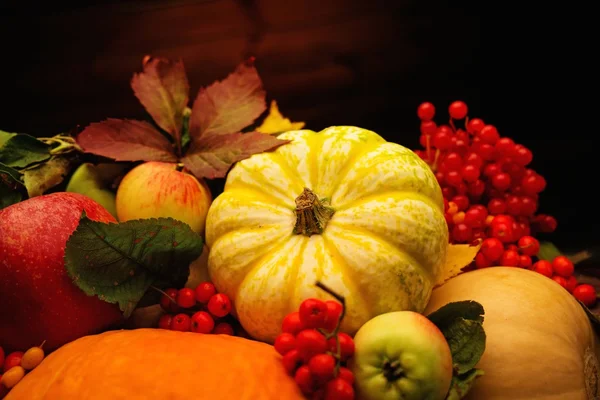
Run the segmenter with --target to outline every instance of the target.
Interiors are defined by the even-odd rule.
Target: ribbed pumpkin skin
[[[165,400],[209,399],[214,400],[303,400],[302,396],[293,379],[286,374],[279,355],[272,347],[266,344],[237,337],[221,335],[206,335],[189,332],[180,332],[158,329],[118,330],[81,338],[64,346],[51,354],[11,390],[6,400],[128,400],[136,399]]]
[[[422,311],[428,302],[433,284],[438,279],[445,256],[448,239],[447,226],[443,216],[443,199],[441,190],[430,168],[412,151],[398,144],[387,142],[374,132],[354,127],[331,127],[317,133],[309,130],[291,131],[278,137],[293,141],[273,151],[256,155],[237,163],[228,175],[224,191],[212,204],[207,218],[206,241],[210,249],[208,265],[210,277],[218,289],[233,299],[236,313],[246,331],[254,338],[272,343],[278,333],[284,316],[297,309],[302,300],[310,297],[331,298],[314,285],[318,279],[346,298],[347,312],[342,329],[352,334],[373,316],[392,311],[403,310]],[[322,233],[308,236],[294,234],[296,199],[306,187],[320,198],[328,198],[335,213]]]
[[[482,304],[485,310],[484,328],[487,336],[486,349],[478,367],[484,370],[485,375],[479,378],[465,399],[472,400],[592,400],[600,398],[599,383],[596,337],[585,313],[580,305],[567,291],[554,281],[535,272],[513,267],[492,267],[465,273],[449,280],[442,286],[434,290],[425,315],[452,301],[474,300]],[[586,376],[591,387],[586,391]]]

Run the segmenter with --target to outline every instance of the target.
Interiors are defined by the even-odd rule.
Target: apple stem
[[[383,372],[384,376],[389,382],[393,382],[403,377],[404,376],[404,372],[401,366],[399,361],[389,361],[389,360],[384,363],[383,368]]]

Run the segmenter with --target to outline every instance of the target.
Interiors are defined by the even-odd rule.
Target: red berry
[[[516,163],[521,166],[525,166],[529,164],[533,160],[533,156],[531,151],[524,146],[519,144],[518,143],[515,147],[515,152],[514,150],[513,158]]]
[[[544,190],[546,186],[546,182],[544,178],[540,175],[535,174],[533,175],[527,175],[522,178],[521,183],[522,190],[527,194],[531,195],[540,193]]]
[[[304,300],[300,305],[299,310],[300,319],[303,325],[307,328],[324,328],[325,326],[327,314],[327,306],[323,300],[312,298]]]
[[[446,179],[447,183],[453,186],[457,186],[461,184],[462,182],[462,178],[459,172],[452,170],[454,171],[449,171],[446,176]]]
[[[426,135],[429,136],[435,134],[437,131],[437,126],[435,122],[428,120],[430,121],[423,121],[422,120],[420,129],[422,135]]]
[[[480,250],[480,252],[484,255],[486,259],[493,262],[499,260],[504,252],[504,245],[499,239],[495,238],[486,238],[482,243]]]
[[[305,365],[301,365],[297,370],[294,375],[294,379],[296,383],[304,395],[308,395],[312,394],[316,388],[316,383],[314,378],[311,372],[309,367]]]
[[[324,328],[330,332],[334,330],[337,326],[338,322],[343,310],[343,306],[339,302],[332,300],[328,300],[325,302],[327,309],[327,314]]]
[[[296,339],[294,335],[290,333],[282,333],[276,337],[274,344],[275,349],[279,354],[284,355],[288,352],[296,348]]]
[[[511,180],[510,175],[506,173],[501,172],[491,177],[491,182],[494,188],[499,189],[497,190],[503,191],[509,188],[511,184]]]
[[[220,323],[216,324],[212,332],[212,333],[216,335],[219,334],[232,336],[236,333],[235,332],[233,328],[230,323],[224,322],[218,322]]]
[[[195,291],[190,288],[183,288],[178,291],[176,299],[178,306],[182,308],[189,308],[193,307],[196,303],[196,296]]]
[[[452,152],[447,154],[444,160],[444,164],[448,169],[453,170],[457,170],[461,168],[463,164],[463,162],[462,158],[459,154],[455,152]]]
[[[230,313],[232,307],[231,302],[228,296],[222,293],[218,293],[211,296],[207,306],[209,312],[216,317],[220,318],[224,317]]]
[[[189,316],[185,314],[181,313],[176,315],[172,318],[170,328],[175,331],[180,331],[185,332],[190,331],[191,325],[191,320]]]
[[[556,230],[557,226],[557,222],[555,218],[551,216],[547,215],[543,215],[541,216],[537,216],[540,218],[537,220],[539,227],[540,231],[546,233],[550,233]]]
[[[591,285],[587,284],[579,284],[573,291],[573,295],[576,299],[580,301],[588,307],[592,306],[596,303],[597,297],[595,288]]]
[[[519,264],[518,266],[522,268],[529,269],[531,269],[532,265],[532,260],[530,256],[526,255],[520,255],[519,258],[520,259]]]
[[[334,377],[335,370],[336,364],[336,359],[332,355],[328,354],[318,354],[309,359],[308,366],[312,374],[319,382],[324,383],[328,381]]]
[[[354,390],[351,384],[344,380],[340,378],[335,378],[327,383],[326,390],[325,400],[354,400],[355,396]]]
[[[439,130],[438,132],[433,135],[433,146],[442,151],[444,151],[449,150],[452,146],[451,133],[443,130]]]
[[[339,342],[340,352],[340,358],[342,362],[346,361],[354,355],[355,349],[355,344],[352,338],[347,333],[340,332],[337,336]],[[337,344],[336,339],[337,338],[333,337],[327,340],[328,349],[332,354],[337,354]]]
[[[518,241],[518,247],[520,252],[525,255],[532,256],[536,256],[540,248],[540,244],[538,240],[531,236],[522,236]]]
[[[483,181],[479,179],[474,182],[468,184],[468,192],[470,196],[474,197],[478,197],[482,195],[484,193],[485,189],[485,185]]]
[[[489,201],[488,206],[489,213],[495,215],[499,214],[503,214],[506,212],[507,206],[505,201],[501,199],[494,198]]]
[[[485,125],[480,131],[478,135],[482,142],[493,145],[495,145],[498,140],[499,140],[500,136],[495,126],[491,125]]]
[[[477,134],[482,130],[485,125],[484,121],[481,119],[477,118],[473,118],[472,120],[471,118],[467,124],[467,130],[468,132],[473,134]]]
[[[506,157],[510,157],[514,154],[515,144],[513,140],[509,138],[505,137],[503,137],[498,140],[495,145],[496,150],[503,156]]]
[[[5,356],[3,370],[3,372],[6,372],[13,367],[18,366],[21,364],[21,360],[23,356],[24,352],[20,351],[14,351]]]
[[[176,300],[178,293],[178,289],[170,288],[165,290],[161,297],[160,302],[161,307],[164,311],[174,313],[178,312],[180,309],[177,304]]]
[[[561,276],[557,275],[556,275],[551,278],[551,279],[558,283],[564,288],[566,289],[567,287],[567,282],[565,278]]]
[[[528,196],[524,196],[522,197],[521,198],[521,215],[523,216],[527,216],[527,217],[531,216],[536,212],[537,208],[537,201]]]
[[[290,333],[293,335],[295,335],[305,328],[300,319],[299,312],[296,311],[289,314],[283,319],[282,324],[282,332],[286,333]]]
[[[493,222],[491,228],[491,236],[498,239],[504,243],[511,242],[513,237],[513,231],[512,224],[502,223],[504,222],[496,223]]]
[[[484,207],[479,207],[473,206],[465,212],[465,218],[464,223],[473,228],[480,228],[484,226],[485,220],[488,216],[487,211]]]
[[[517,251],[513,250],[506,250],[503,254],[500,259],[500,265],[505,266],[511,266],[515,267],[519,266],[520,261],[520,257]]]
[[[468,107],[467,106],[464,102],[460,101],[456,101],[452,103],[451,103],[448,110],[451,118],[453,119],[460,120],[464,119],[467,115],[468,111]]]
[[[339,370],[337,377],[346,381],[352,385],[353,383],[354,385],[355,378],[353,372],[349,369],[345,367],[340,367]]]
[[[574,265],[572,261],[565,256],[562,255],[555,257],[553,261],[552,260],[552,265],[554,273],[565,278],[569,277],[569,276],[573,275],[574,271]]]
[[[314,329],[306,329],[299,332],[296,336],[296,348],[300,353],[303,359],[307,361],[315,355],[321,353],[325,353],[327,349],[327,341],[321,333]]]
[[[282,362],[285,368],[289,375],[294,376],[296,371],[303,363],[302,359],[298,350],[294,349],[285,354],[282,358]]]
[[[417,110],[417,114],[419,118],[423,121],[428,121],[433,119],[435,115],[435,107],[432,103],[428,102],[424,102],[419,105],[419,106]]]
[[[472,240],[472,228],[463,223],[457,223],[452,229],[452,238],[457,242],[468,242]]]
[[[193,332],[207,334],[212,332],[215,325],[213,317],[207,312],[203,311],[198,311],[193,314],[191,318],[191,331]]]
[[[578,282],[576,277],[573,275],[572,275],[567,278],[567,283],[566,288],[571,294],[578,285]]]
[[[463,166],[461,171],[462,175],[462,178],[467,182],[473,182],[479,179],[480,174],[480,170],[475,166],[471,164],[466,164],[468,165]]]
[[[204,304],[208,303],[211,297],[216,293],[216,289],[213,283],[209,282],[202,282],[196,287],[195,292],[196,301],[200,303]]]
[[[532,269],[536,272],[537,272],[549,278],[551,278],[553,274],[553,270],[552,265],[549,261],[545,260],[539,260],[533,264]]]
[[[490,267],[492,266],[492,262],[485,257],[483,253],[480,252],[476,255],[475,260],[475,264],[478,269]]]
[[[170,314],[163,314],[159,319],[158,324],[158,328],[163,329],[167,329],[169,331],[173,316]]]

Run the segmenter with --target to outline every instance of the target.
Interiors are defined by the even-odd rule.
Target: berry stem
[[[345,315],[346,311],[346,305],[344,296],[340,295],[330,288],[318,280],[315,285],[333,297],[340,302],[342,306],[342,310],[338,318],[338,321],[334,330],[330,333],[325,333],[326,339],[335,338],[336,342],[336,354],[332,354],[336,359],[336,365],[334,371],[334,376],[337,377],[341,366],[341,347],[338,335],[341,325],[341,323]]]
[[[454,122],[452,118],[449,119],[449,124],[452,129],[453,132],[456,132],[457,130],[454,124]]]
[[[156,291],[170,299],[173,303],[176,303],[176,300],[166,293],[166,292],[159,288],[155,286],[151,285],[150,288]]]
[[[577,264],[589,259],[592,257],[592,253],[586,250],[584,250],[569,256],[569,258],[574,265],[578,265]]]

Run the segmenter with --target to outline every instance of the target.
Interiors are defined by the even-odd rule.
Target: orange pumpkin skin
[[[277,353],[271,345],[237,337],[222,335],[212,335],[156,329],[115,330],[81,338],[64,346],[52,353],[9,392],[5,400],[96,400],[145,399],[176,400],[180,399],[241,400],[302,400],[303,396],[292,378],[286,372]]]
[[[449,302],[471,300],[481,303],[485,311],[483,326],[487,336],[485,353],[477,366],[486,373],[477,380],[465,400],[600,400],[600,376],[597,356],[598,342],[588,318],[579,303],[559,284],[535,272],[515,267],[491,267],[468,272],[451,279],[434,290],[424,314],[429,314]]]

